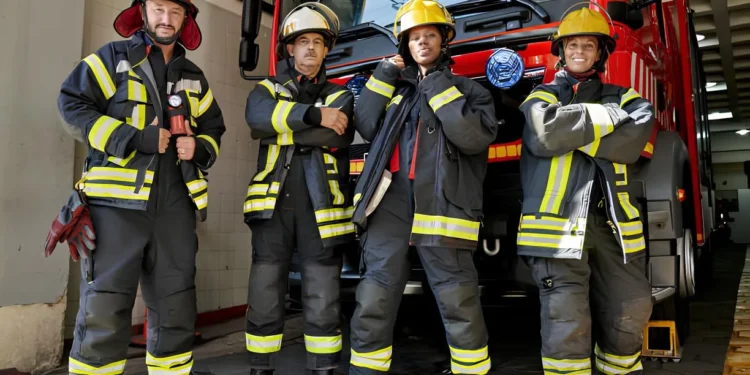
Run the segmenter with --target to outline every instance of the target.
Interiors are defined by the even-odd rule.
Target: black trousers
[[[642,332],[651,314],[652,308],[650,284],[646,276],[646,256],[641,257],[623,264],[623,252],[604,213],[593,209],[588,218],[582,259],[559,259],[536,257],[524,257],[532,269],[534,279],[540,288],[541,310],[542,360],[545,374],[578,374],[591,373],[592,335],[595,339],[594,355],[597,370],[604,374],[642,374],[640,355],[643,338]]]
[[[250,354],[252,368],[273,369],[283,338],[285,308],[284,304],[288,286],[288,273],[294,248],[298,250],[302,264],[302,300],[305,325],[305,341],[307,353],[307,368],[312,369],[327,369],[337,367],[340,360],[342,344],[339,293],[339,282],[341,267],[341,257],[331,248],[324,248],[318,228],[315,214],[306,186],[302,164],[293,160],[271,220],[251,223],[252,237],[252,264],[249,277],[247,323],[247,348]]]

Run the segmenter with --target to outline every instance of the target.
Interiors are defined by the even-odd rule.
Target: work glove
[[[45,243],[45,257],[51,256],[55,249],[57,244],[67,240],[71,256],[76,263],[81,257],[88,258],[90,254],[95,248],[95,236],[93,223],[92,223],[89,210],[81,193],[74,190],[67,203],[61,210],[53,222]]]

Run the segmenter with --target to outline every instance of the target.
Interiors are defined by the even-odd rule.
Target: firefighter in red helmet
[[[74,260],[81,260],[80,304],[69,361],[69,374],[123,374],[130,335],[131,315],[139,283],[149,313],[146,363],[150,374],[192,374],[194,329],[196,317],[195,260],[197,249],[196,210],[201,221],[206,220],[208,183],[204,177],[217,159],[225,127],[221,111],[201,70],[187,58],[185,50],[194,50],[201,44],[201,33],[195,21],[198,10],[191,0],[134,0],[129,8],[120,13],[113,24],[119,35],[130,39],[108,43],[82,60],[62,83],[57,105],[69,132],[88,148],[83,175],[69,201],[52,224],[44,250],[48,256],[58,243],[67,242]]]

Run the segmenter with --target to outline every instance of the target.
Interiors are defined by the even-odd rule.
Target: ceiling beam
[[[714,18],[714,24],[716,27],[716,34],[718,38],[722,64],[724,70],[723,74],[726,80],[727,87],[730,104],[730,108],[736,118],[739,116],[737,96],[738,92],[737,84],[735,78],[733,60],[732,37],[730,27],[730,21],[727,0],[711,0],[711,2]]]

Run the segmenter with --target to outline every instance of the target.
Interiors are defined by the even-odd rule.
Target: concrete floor
[[[684,344],[683,358],[679,363],[644,361],[645,375],[696,375],[721,374],[730,334],[732,330],[737,289],[747,249],[746,245],[732,245],[716,251],[713,276],[708,288],[700,289],[691,304],[691,333]],[[542,374],[538,352],[540,344],[538,314],[538,304],[534,301],[528,301],[509,309],[489,309],[484,312],[491,338],[490,346],[493,368],[490,374],[496,375],[527,374]],[[403,303],[401,316],[405,317],[399,325],[395,342],[391,374],[439,374],[449,357],[445,349],[443,333],[436,310],[424,309],[424,301],[414,300]],[[195,349],[196,363],[194,367],[195,374],[212,374],[231,375],[248,373],[244,344],[244,323],[242,319],[204,331],[204,337],[216,337]],[[305,375],[305,350],[302,336],[302,323],[299,315],[289,319],[285,332],[285,341],[276,375]],[[128,362],[126,374],[147,375],[143,360],[134,353],[134,358]],[[345,329],[344,363],[349,362],[348,331]],[[344,365],[336,374],[348,374]],[[65,374],[64,370],[50,374]]]

